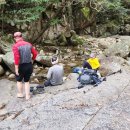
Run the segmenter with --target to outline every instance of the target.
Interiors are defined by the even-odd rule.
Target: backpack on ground
[[[90,70],[82,70],[82,73],[79,75],[78,80],[82,85],[87,85],[93,83],[92,74],[94,73],[92,69],[92,71]]]
[[[30,91],[33,95],[38,94],[43,94],[45,92],[44,87],[45,86],[39,85],[35,87],[30,87]]]
[[[91,84],[93,82],[90,75],[86,74],[84,74],[80,76],[79,81],[81,84],[86,85]]]
[[[98,76],[96,71],[91,69],[83,69],[81,74],[79,75],[78,80],[80,83],[79,87],[77,88],[81,88],[85,85],[92,84],[96,86],[101,83],[101,81]]]

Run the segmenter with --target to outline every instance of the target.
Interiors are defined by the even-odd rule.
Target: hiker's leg
[[[84,61],[83,65],[83,69],[84,68],[92,69],[92,68],[88,62]]]
[[[29,82],[25,82],[25,88],[26,100],[30,99],[30,83]]]
[[[17,81],[17,91],[18,89],[17,97],[23,97],[23,86],[22,82]]]
[[[30,99],[30,85],[29,81],[32,73],[33,72],[33,68],[32,63],[27,63],[29,64],[24,64],[24,66],[23,67],[25,72],[24,75],[25,88],[26,100]]]
[[[17,87],[17,89],[18,93],[17,91],[17,97],[23,97],[23,82],[22,84],[23,75],[19,73],[19,75],[16,75]]]
[[[30,76],[32,75],[29,74],[25,76],[24,75],[25,88],[26,100],[30,99],[30,82],[29,84]]]
[[[49,81],[51,80],[47,80],[44,82],[44,86],[47,87],[48,86],[52,86],[51,82]]]

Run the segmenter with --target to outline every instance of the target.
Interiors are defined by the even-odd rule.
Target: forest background
[[[11,39],[10,34],[12,34],[16,31],[24,32],[27,37],[27,39],[34,43],[38,43],[48,45],[56,45],[56,44],[60,45],[61,41],[63,41],[62,45],[70,44],[71,43],[66,43],[64,39],[70,37],[74,32],[79,35],[90,35],[96,37],[105,37],[118,34],[123,35],[130,35],[130,0],[1,0],[0,3],[0,31],[3,37],[5,35],[7,39]],[[62,39],[59,43],[55,43],[53,40],[60,37]],[[7,34],[9,34],[8,36],[7,38]]]

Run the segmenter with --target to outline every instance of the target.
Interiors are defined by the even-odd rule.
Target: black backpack
[[[38,94],[43,94],[45,92],[44,87],[45,86],[39,85],[35,87],[30,87],[30,91],[33,95]]]
[[[81,74],[79,75],[78,80],[82,85],[86,85],[91,84],[94,82],[93,79],[93,75],[97,73],[95,71],[91,69],[86,69],[88,70],[84,69],[83,69]]]

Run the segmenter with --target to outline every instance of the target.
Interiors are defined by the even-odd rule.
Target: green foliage
[[[37,4],[48,3],[46,2],[51,3],[56,3],[60,1],[58,0],[13,0],[14,3],[35,3]]]
[[[81,11],[84,15],[86,19],[87,18],[89,21],[90,12],[90,8],[89,7],[85,7],[81,9]]]
[[[57,18],[50,20],[51,18],[46,15],[46,11],[51,10],[51,12],[55,11],[55,13],[57,13],[56,11],[60,8],[62,7],[63,8],[62,13],[64,13],[67,19],[67,11],[68,5],[71,9],[72,7],[72,14],[71,18],[74,20],[74,16],[75,18],[76,16],[77,20],[73,22],[77,23],[76,22],[78,21],[80,23],[78,24],[80,27],[82,18],[79,16],[82,13],[84,17],[83,27],[88,22],[90,22],[91,26],[94,22],[94,24],[109,24],[107,25],[111,28],[114,27],[115,29],[118,25],[122,25],[123,24],[125,20],[130,19],[128,15],[127,14],[128,9],[123,5],[123,1],[121,0],[64,0],[66,1],[62,3],[62,1],[60,0],[6,0],[6,2],[4,6],[0,2],[1,7],[0,10],[3,11],[3,12],[0,18],[0,21],[3,25],[3,21],[6,25],[6,23],[13,25],[11,26],[19,25],[19,26],[25,23],[27,24],[37,20],[43,14],[45,14],[45,22],[46,20],[50,21],[50,25],[53,26],[57,24],[61,23],[61,19],[57,17]],[[77,12],[78,15],[74,14],[74,12]],[[130,0],[124,0],[128,2],[130,1]],[[91,21],[95,21],[91,23]],[[81,19],[79,19],[77,18],[81,18]]]
[[[10,0],[10,2],[7,2],[7,3],[4,8],[4,14],[1,18],[0,16],[0,20],[5,22],[6,23],[10,23],[11,25],[18,24],[23,24],[24,22],[26,23],[31,22],[36,20],[40,17],[41,13],[46,11],[47,5],[45,4],[51,5],[51,3],[56,3],[60,1],[58,0]],[[53,23],[51,24],[56,24],[57,22],[57,20],[55,20],[51,22]],[[13,8],[11,7],[13,4]],[[11,24],[12,23],[14,24]]]
[[[122,23],[125,18],[126,16],[127,18],[127,10],[123,5],[121,0],[102,0],[102,4],[99,6],[101,6],[101,10],[97,13],[97,20],[101,22],[106,22],[114,19],[118,21],[120,23]]]
[[[0,5],[5,4],[6,4],[6,1],[4,0],[0,0]]]
[[[57,18],[53,19],[52,19],[50,23],[51,26],[55,25],[61,22],[61,20]]]

